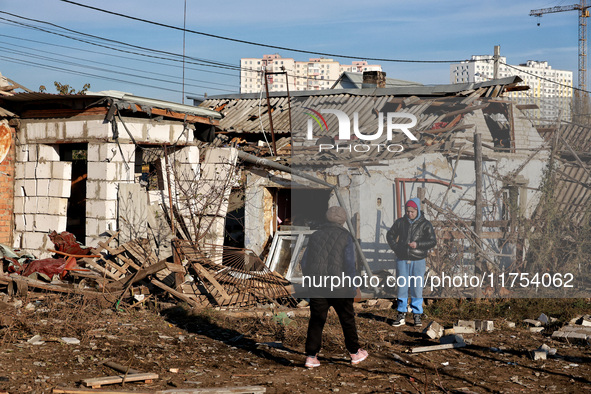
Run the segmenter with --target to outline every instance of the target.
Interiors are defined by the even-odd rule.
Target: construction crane
[[[530,16],[542,17],[545,14],[569,11],[579,11],[579,44],[578,81],[578,87],[583,92],[587,90],[586,82],[587,64],[587,24],[586,20],[589,16],[589,7],[586,0],[581,0],[579,4],[575,4],[566,6],[557,6],[549,8],[539,9],[530,11]],[[538,27],[540,24],[538,21]]]

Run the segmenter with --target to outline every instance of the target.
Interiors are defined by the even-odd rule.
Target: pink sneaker
[[[351,364],[354,365],[355,365],[365,360],[368,356],[368,352],[360,348],[357,353],[349,355],[351,356]]]
[[[316,356],[307,356],[305,363],[305,367],[308,368],[312,368],[319,367],[320,365],[320,363]]]

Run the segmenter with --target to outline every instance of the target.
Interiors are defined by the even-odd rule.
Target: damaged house
[[[271,93],[268,103],[257,95],[208,97],[199,107],[220,111],[224,116],[218,127],[239,142],[240,155],[267,156],[267,161],[247,158],[244,191],[244,247],[261,254],[270,247],[267,263],[288,279],[297,281],[297,261],[305,244],[305,237],[322,221],[326,207],[341,203],[351,215],[350,228],[359,243],[365,270],[369,273],[392,268],[393,255],[386,242],[385,234],[394,221],[404,214],[403,205],[407,199],[418,196],[423,199],[428,217],[435,224],[441,242],[435,253],[445,254],[437,264],[452,271],[466,269],[473,270],[477,252],[486,257],[482,269],[496,270],[508,268],[524,257],[524,245],[516,238],[515,227],[517,219],[530,217],[537,206],[538,192],[549,155],[548,146],[528,118],[526,109],[503,97],[504,92],[527,89],[517,76],[480,83],[429,86],[407,85],[384,88],[378,87],[355,89],[281,93]],[[390,127],[396,118],[402,124],[410,122],[411,114],[417,122],[410,129],[413,139],[399,127]],[[481,165],[480,175],[475,169],[475,161]],[[307,180],[296,174],[309,174]],[[481,215],[475,213],[478,204]],[[340,115],[347,117],[343,124]]]

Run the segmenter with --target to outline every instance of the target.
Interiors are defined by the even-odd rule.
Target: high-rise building
[[[338,79],[341,74],[346,71],[354,72],[373,71],[382,71],[381,65],[371,65],[366,61],[355,61],[348,65],[342,65],[333,59],[321,58],[312,58],[307,61],[296,61],[292,58],[284,58],[277,54],[272,55],[265,55],[261,58],[241,58],[241,70],[240,93],[257,93],[265,90],[263,75],[262,71],[273,72],[287,72],[287,79],[285,74],[269,74],[269,91],[286,91],[289,87],[289,91],[300,90],[316,90],[329,89]]]
[[[562,119],[569,120],[573,98],[573,71],[557,70],[548,65],[548,61],[540,61],[528,60],[525,64],[515,65],[506,65],[506,57],[500,57],[500,61],[498,73],[498,78],[502,78],[516,75],[524,80],[524,84],[530,86],[529,90],[509,92],[505,95],[521,104],[536,104],[540,109],[527,112],[539,123],[551,123],[556,121],[558,114],[562,109]],[[471,56],[471,60],[450,65],[450,83],[483,82],[494,78],[494,59],[492,55]]]

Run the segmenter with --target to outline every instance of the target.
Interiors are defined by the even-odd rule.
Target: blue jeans
[[[424,259],[415,261],[407,260],[397,260],[396,263],[397,267],[398,301],[397,309],[399,312],[406,313],[409,293],[410,290],[411,303],[410,303],[413,314],[423,314],[423,300],[422,296],[424,276],[426,271],[426,261]]]

